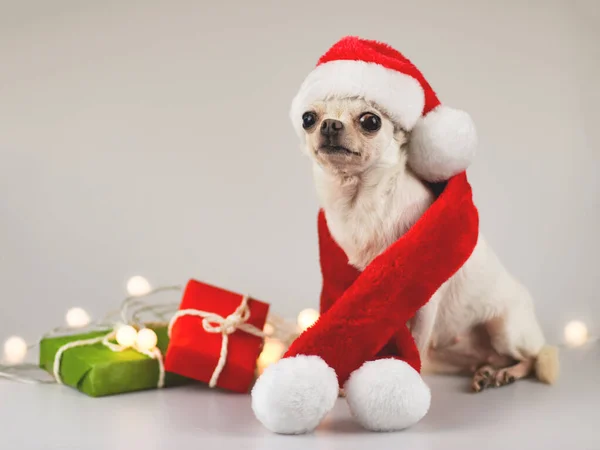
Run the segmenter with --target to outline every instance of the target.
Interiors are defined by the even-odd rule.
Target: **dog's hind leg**
[[[496,318],[485,324],[490,336],[491,345],[498,354],[507,356],[515,360],[515,364],[501,368],[486,365],[478,369],[474,376],[473,383],[473,390],[478,391],[485,387],[500,387],[533,374],[541,381],[550,384],[554,382],[558,375],[558,353],[553,347],[546,345],[541,329],[529,304],[526,303],[510,309],[501,317]]]

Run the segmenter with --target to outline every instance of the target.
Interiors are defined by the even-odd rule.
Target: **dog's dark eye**
[[[308,129],[315,125],[317,118],[316,114],[313,112],[305,112],[302,117],[303,123],[303,127],[304,129]]]
[[[360,116],[359,120],[361,127],[365,130],[369,132],[375,132],[381,128],[381,119],[376,115],[372,113],[365,113]]]

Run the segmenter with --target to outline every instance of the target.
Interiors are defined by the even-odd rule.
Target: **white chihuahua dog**
[[[313,103],[297,120],[301,120],[306,136],[305,152],[312,158],[317,191],[331,234],[346,254],[351,265],[361,270],[406,232],[436,199],[427,184],[418,178],[408,165],[407,149],[410,135],[395,126],[388,117],[373,104],[357,98],[333,99]],[[473,375],[472,388],[476,393],[488,387],[503,386],[534,373],[540,381],[553,383],[558,376],[558,354],[556,348],[547,346],[534,312],[534,308],[530,293],[504,268],[481,234],[474,251],[463,267],[438,290],[409,325],[424,361],[424,371],[451,373],[467,372]]]

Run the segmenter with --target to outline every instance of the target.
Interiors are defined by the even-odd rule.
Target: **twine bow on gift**
[[[204,330],[209,333],[221,334],[222,338],[220,354],[218,362],[209,382],[209,387],[214,388],[223,369],[226,363],[227,357],[229,335],[234,333],[238,330],[261,338],[265,337],[263,331],[252,325],[247,323],[251,315],[250,309],[248,305],[249,296],[243,296],[241,303],[234,312],[226,317],[223,317],[215,313],[194,309],[187,309],[181,310],[174,314],[170,321],[168,328],[168,335],[171,336],[173,326],[180,317],[187,316],[193,316],[202,318],[202,325]]]
[[[165,380],[165,371],[163,359],[161,351],[156,347],[149,350],[140,348],[135,342],[132,346],[126,346],[111,342],[116,336],[117,328],[115,328],[108,333],[99,337],[74,341],[66,344],[59,348],[55,356],[53,367],[53,374],[58,384],[64,384],[60,372],[60,368],[63,354],[68,350],[77,347],[93,345],[101,343],[113,352],[120,352],[131,349],[151,358],[157,360],[159,368],[159,376],[157,384],[157,388],[163,388]]]

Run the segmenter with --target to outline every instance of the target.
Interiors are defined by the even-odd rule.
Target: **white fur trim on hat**
[[[365,363],[358,369],[353,372],[344,386],[344,392],[352,413],[364,428],[374,431],[393,431],[405,429],[417,423],[425,416],[429,409],[431,400],[431,394],[429,389],[418,372],[405,362],[397,359],[382,359]]]
[[[339,393],[339,385],[335,371],[326,364],[324,360],[317,356],[310,356],[300,355],[293,357],[285,358],[267,367],[263,373],[256,382],[252,390],[252,408],[258,420],[268,429],[276,433],[285,434],[300,434],[309,432],[315,429],[324,417],[334,406]]]
[[[419,120],[412,131],[408,156],[408,162],[411,168],[422,178],[431,182],[447,180],[453,176],[467,169],[474,157],[477,145],[477,136],[474,124],[469,114],[463,111],[440,105],[431,111],[423,118]]]
[[[423,89],[417,80],[410,76],[394,70],[386,68],[378,64],[351,60],[339,60],[325,63],[316,67],[306,78],[292,103],[290,114],[293,125],[299,135],[303,136],[302,121],[302,115],[309,109],[311,104],[316,101],[338,98],[360,97],[371,101],[384,109],[391,119],[407,130],[411,130],[423,112],[424,104],[424,93]]]

